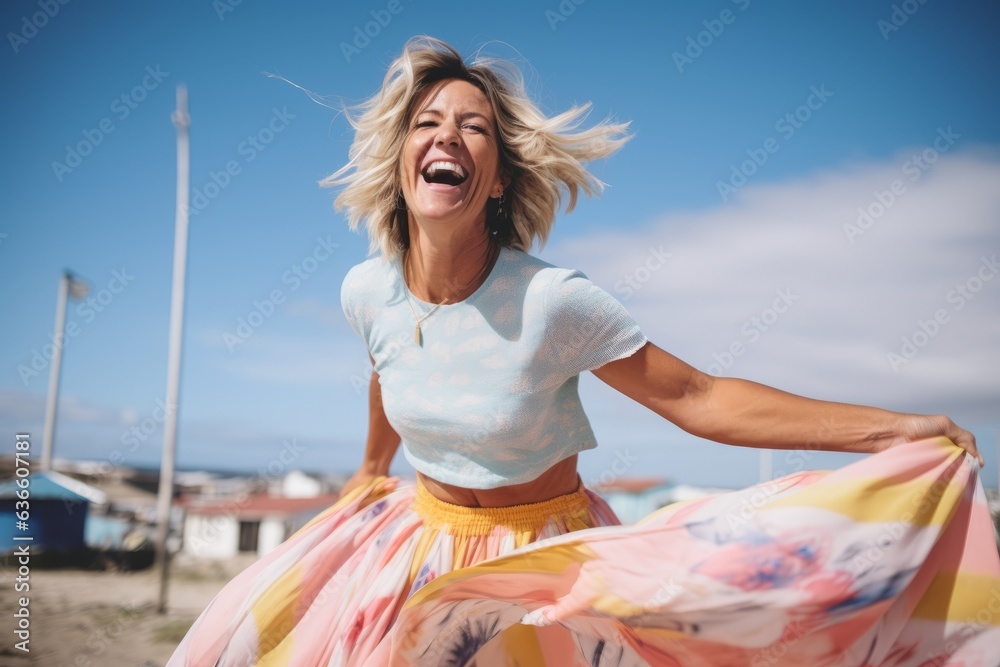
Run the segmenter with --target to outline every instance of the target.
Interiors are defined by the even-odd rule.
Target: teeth
[[[425,174],[432,176],[440,171],[448,171],[453,173],[462,179],[466,178],[468,174],[462,166],[456,163],[447,161],[434,161],[425,168]]]

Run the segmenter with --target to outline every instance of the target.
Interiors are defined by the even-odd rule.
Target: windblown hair
[[[626,133],[629,123],[603,122],[587,130],[576,130],[589,111],[590,103],[574,107],[549,119],[528,97],[521,72],[514,64],[499,59],[478,57],[468,66],[456,49],[439,40],[424,36],[411,38],[389,68],[379,92],[353,110],[344,111],[355,132],[347,164],[319,183],[325,187],[345,186],[334,202],[336,210],[345,209],[350,228],[356,230],[362,221],[367,227],[372,253],[380,249],[386,259],[398,258],[409,246],[408,222],[401,187],[401,157],[414,105],[429,88],[441,80],[458,79],[472,83],[486,95],[494,111],[501,173],[508,177],[503,216],[497,216],[495,199],[488,200],[487,223],[501,244],[528,252],[536,237],[544,245],[565,191],[570,195],[566,213],[575,207],[580,189],[589,196],[601,193],[605,184],[589,173],[582,164],[611,155],[631,137]]]

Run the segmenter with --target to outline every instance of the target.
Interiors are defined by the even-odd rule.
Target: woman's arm
[[[870,407],[810,399],[738,378],[716,378],[701,372],[652,344],[648,343],[632,356],[609,363],[592,372],[604,382],[694,435],[725,444],[778,449],[806,449],[866,453],[879,452],[893,445],[943,434],[983,463],[972,434],[956,425],[947,416],[906,414]]]
[[[364,458],[358,470],[345,485],[341,491],[342,495],[359,486],[379,476],[388,476],[391,463],[400,443],[401,439],[389,422],[384,411],[378,373],[373,371],[369,386],[369,423]]]
[[[395,431],[386,417],[383,405],[379,375],[373,370],[369,388],[369,425],[364,458],[361,466],[360,471],[374,475],[388,475],[391,463],[401,441],[400,437]]]

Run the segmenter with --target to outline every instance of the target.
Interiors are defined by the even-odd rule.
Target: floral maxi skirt
[[[827,666],[1000,667],[1000,559],[976,462],[944,437],[899,445],[835,471],[805,471],[745,489],[663,507],[635,525],[622,526],[607,505],[587,488],[540,503],[504,508],[464,508],[439,501],[419,485],[383,477],[347,495],[229,583],[206,608],[176,650],[167,666],[324,665],[498,665],[618,666],[791,665]]]

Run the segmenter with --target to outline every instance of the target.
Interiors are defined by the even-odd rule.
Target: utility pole
[[[161,614],[166,613],[170,556],[167,543],[169,534],[173,491],[182,343],[188,225],[189,195],[189,131],[190,121],[186,87],[180,83],[177,87],[177,107],[171,118],[177,129],[177,178],[173,278],[170,321],[166,399],[167,412],[164,433],[157,507],[158,528],[156,550],[160,573],[160,587],[157,611]]]
[[[759,449],[759,482],[761,483],[769,481],[773,478],[773,452],[769,449]]]

